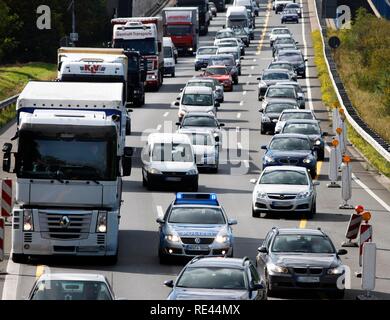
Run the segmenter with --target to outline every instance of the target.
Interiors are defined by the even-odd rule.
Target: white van
[[[174,45],[170,37],[163,37],[163,44],[164,64],[164,75],[169,74],[173,77],[175,77],[175,64],[174,49]]]
[[[166,185],[173,184],[183,187],[187,187],[196,192],[198,191],[198,177],[199,175],[195,161],[194,150],[190,139],[187,134],[173,133],[153,133],[148,136],[147,145],[142,154],[143,168],[142,166],[143,185],[149,189],[153,186],[158,186],[165,187]]]

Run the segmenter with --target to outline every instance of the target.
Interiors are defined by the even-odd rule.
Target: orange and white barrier
[[[12,198],[13,200],[12,191],[12,180],[10,179],[5,179],[3,180],[2,181],[2,190],[1,195],[2,193],[1,206],[1,216],[6,217],[10,217],[12,214]]]
[[[371,216],[370,212],[365,211],[362,215],[362,217],[366,224],[362,224],[360,227],[359,248],[359,264],[360,268],[362,265],[363,245],[364,243],[368,242],[372,242],[373,230],[372,226],[368,224],[369,219],[370,221]]]
[[[364,207],[358,204],[355,208],[356,213],[352,213],[348,225],[345,237],[349,240],[347,241],[342,243],[342,247],[358,247],[358,245],[356,242],[352,242],[352,240],[354,240],[358,237],[359,233],[360,225],[361,225],[362,217],[361,213],[364,211]]]

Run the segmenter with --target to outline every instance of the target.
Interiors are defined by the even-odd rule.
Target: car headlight
[[[297,195],[297,199],[301,199],[310,197],[312,193],[311,191],[308,191],[304,192],[299,192]]]
[[[163,173],[159,170],[155,168],[150,167],[146,169],[148,170],[147,171],[151,174],[161,174]]]
[[[96,232],[101,233],[105,233],[107,230],[107,211],[99,211],[98,214],[97,221]]]
[[[228,242],[229,238],[226,234],[218,234],[216,238],[215,239],[216,242],[220,243],[224,243]]]
[[[167,240],[171,242],[179,242],[181,241],[180,236],[174,233],[170,233],[172,234],[168,234],[166,237]]]
[[[316,140],[314,144],[318,146],[319,145],[321,144],[321,140],[317,139],[319,140]]]
[[[23,213],[23,231],[32,231],[34,230],[33,221],[33,215],[32,210],[28,209],[25,209]]]
[[[269,117],[265,116],[263,116],[261,120],[263,121],[261,122],[270,122],[271,121]]]
[[[273,272],[274,273],[278,273],[285,274],[289,273],[288,268],[281,266],[276,265],[274,264],[270,264],[268,267],[269,271]]]
[[[265,157],[264,155],[264,161],[270,163],[271,163],[275,162],[274,158],[271,157],[266,155]]]
[[[157,79],[156,75],[151,75],[150,78],[154,80]]]
[[[197,175],[198,173],[199,172],[195,169],[191,169],[185,173],[187,174],[185,175]]]
[[[261,191],[257,192],[257,198],[261,199],[265,199],[267,197],[267,193],[263,192],[259,192]]]
[[[331,275],[338,275],[344,273],[344,268],[341,264],[340,266],[330,269],[328,269],[327,273]]]
[[[304,159],[303,162],[304,163],[308,164],[312,162],[312,159],[309,157],[308,157]]]
[[[180,109],[178,113],[178,117],[183,117],[186,113],[186,111],[182,109]]]

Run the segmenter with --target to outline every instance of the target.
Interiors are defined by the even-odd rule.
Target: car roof
[[[285,85],[273,84],[275,85],[271,85],[268,87],[269,89],[274,88],[293,88],[293,86],[291,85]]]
[[[38,281],[47,280],[45,281],[52,280],[74,281],[93,281],[106,282],[106,278],[102,275],[101,274],[83,273],[45,273],[40,276]]]
[[[188,136],[184,134],[176,133],[151,133],[148,137],[148,142],[149,144],[154,143],[174,143],[191,144],[191,142]]]
[[[212,59],[210,60],[221,58],[230,58],[234,59],[234,55],[233,54],[225,53],[219,53],[217,54],[209,59]],[[218,50],[221,49],[220,47]]]
[[[274,135],[272,138],[272,140],[276,139],[287,138],[299,138],[307,140],[309,140],[310,139],[306,136],[308,135],[293,133],[279,133],[281,134]]]
[[[289,112],[293,113],[291,112],[298,113],[296,112],[301,113],[309,113],[313,114],[313,112],[311,110],[307,109],[288,109],[281,111],[284,113],[291,113]]]
[[[314,124],[319,125],[318,121],[313,119],[292,119],[285,121],[288,123],[295,123],[310,124]]]
[[[214,82],[214,80],[210,78],[196,77],[197,78],[193,78],[187,81],[187,83],[194,82]]]
[[[209,68],[222,68],[226,69],[227,67],[224,65],[210,65],[205,69],[207,70]]]
[[[275,28],[274,28],[270,31],[272,32],[276,30],[287,29],[288,31],[288,28],[286,27],[277,27]]]
[[[284,165],[282,166],[268,166],[263,170],[266,171],[294,171],[307,172],[307,168],[303,167],[295,166]]]
[[[292,234],[296,234],[315,235],[321,235],[321,236],[325,235],[323,231],[316,229],[298,228],[278,228],[279,235],[282,234],[287,234],[285,235]]]
[[[183,93],[196,94],[212,94],[212,90],[210,87],[200,86],[188,86],[190,87],[185,87],[185,90],[183,90]]]
[[[291,81],[284,80],[280,80],[282,81],[279,81],[275,84],[278,85],[284,85],[295,86],[299,86],[301,85],[297,82],[290,80]]]
[[[236,268],[243,269],[244,267],[243,263],[243,259],[238,258],[216,257],[197,257],[198,259],[194,258],[189,264],[188,266],[191,267],[215,267]]]
[[[233,52],[238,50],[236,49],[238,46],[234,47],[219,47],[217,52],[217,56],[220,52]]]
[[[281,53],[297,53],[302,54],[302,52],[298,49],[283,49],[279,51],[279,55]]]
[[[233,32],[233,29],[229,28],[222,28],[224,29],[219,29],[221,30],[217,31],[217,33],[228,32]]]
[[[273,61],[269,64],[271,65],[276,64],[288,64],[292,65],[291,62],[290,62],[286,60],[279,60],[275,61]]]
[[[229,38],[216,39],[218,43],[219,42],[232,41],[236,41],[237,43],[238,39],[237,38],[231,37]]]

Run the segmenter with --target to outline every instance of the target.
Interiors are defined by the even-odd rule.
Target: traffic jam
[[[141,202],[151,202],[143,194],[153,194],[153,199],[168,197],[169,205],[162,207],[153,222],[156,233],[153,242],[156,248],[153,253],[161,267],[176,273],[157,285],[170,291],[164,298],[171,300],[261,300],[277,298],[286,291],[293,300],[302,292],[315,292],[325,299],[343,299],[345,294],[343,257],[348,251],[340,248],[322,228],[287,227],[283,221],[316,220],[318,198],[327,196],[317,191],[321,167],[329,141],[315,111],[308,107],[307,57],[293,25],[302,23],[303,9],[300,0],[271,1],[268,7],[255,0],[235,0],[228,4],[224,1],[178,0],[176,6],[163,8],[159,16],[119,18],[112,19],[112,48],[61,47],[58,51],[58,80],[53,82],[30,82],[20,95],[17,104],[18,115],[17,184],[16,204],[13,209],[12,262],[27,265],[34,256],[85,256],[97,258],[106,265],[115,266],[118,262],[118,253],[133,244],[125,240],[119,224],[128,213],[121,209],[123,193],[130,192],[126,178],[140,172],[134,183],[139,201],[134,210],[141,208]],[[257,177],[248,174],[252,165],[249,156],[238,161],[252,190],[246,198],[252,209],[239,219],[235,211],[226,209],[223,189],[205,185],[204,181],[218,180],[229,164],[229,149],[240,149],[240,142],[232,143],[231,132],[243,137],[245,132],[231,123],[240,122],[241,113],[229,119],[227,105],[244,106],[235,96],[245,97],[251,80],[254,98],[246,107],[256,110],[257,118],[253,119],[256,141],[250,141],[251,152],[259,155]],[[106,275],[96,272],[44,272],[35,281],[28,294],[28,300],[114,300],[119,298]],[[238,254],[237,239],[247,236],[241,232],[237,235],[237,225],[261,223],[274,218],[266,233],[258,232],[258,245],[249,258]],[[141,134],[136,122],[139,114],[158,112],[175,115],[169,129],[161,126],[156,130],[142,132],[142,147],[128,144]],[[148,98],[165,100],[167,87],[175,87],[174,100],[148,111]],[[12,143],[3,146],[4,158],[3,170],[10,170]],[[245,62],[257,60],[267,64],[259,74]],[[276,17],[280,24],[268,26],[261,18]],[[180,69],[191,73],[191,78],[181,79]],[[227,181],[233,186],[238,183],[234,174]],[[139,226],[152,217],[145,214]],[[205,35],[212,35],[211,41],[205,41]],[[251,72],[250,81],[243,80]]]

